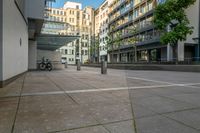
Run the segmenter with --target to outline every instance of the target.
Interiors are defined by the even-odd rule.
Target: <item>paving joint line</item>
[[[15,125],[18,113],[21,100],[22,97],[21,97],[24,86],[26,75],[26,73],[23,78],[22,84],[20,92],[20,96],[17,98],[19,98],[18,101],[16,111],[14,118],[13,125],[12,126],[11,133],[13,133],[15,128]]]
[[[98,125],[99,123],[104,129],[105,127],[105,130],[109,132],[109,133],[113,133],[106,127],[105,126],[104,124],[103,124],[97,119],[92,115],[91,115],[94,120],[97,121]]]
[[[69,97],[75,104],[79,105],[79,104],[72,96],[65,92],[65,90],[61,87],[49,77],[46,75],[45,75],[47,78],[48,79],[58,88],[65,93],[62,93],[66,95],[65,96]]]
[[[128,89],[129,96],[130,106],[131,104],[131,109],[133,120],[133,125],[135,133],[137,133],[137,127],[135,114],[133,106],[132,98],[131,97],[130,90]]]
[[[139,119],[147,118],[157,116],[161,116],[174,121],[180,124],[193,129],[199,131],[200,129],[195,128],[191,126],[177,120],[171,118],[165,115],[172,113],[176,113],[186,111],[198,109],[200,109],[200,107],[195,108],[191,108],[180,110],[168,112],[160,113],[153,110],[147,107],[142,106],[144,105],[138,105],[144,108],[146,108],[151,111],[155,113],[154,115],[144,117],[140,118],[136,118]]]
[[[72,77],[70,77],[77,81],[81,82],[81,83],[85,84],[84,82],[79,79]],[[95,88],[97,87],[90,84],[86,84],[88,86],[92,87],[96,89],[97,89],[99,88]],[[65,75],[66,75],[66,74],[65,73]]]
[[[117,121],[102,123],[103,124],[97,123],[99,124],[93,124],[85,126],[78,127],[66,129],[61,130],[57,131],[51,131],[47,133],[57,133],[65,131],[70,131],[74,130],[87,128],[91,127],[102,126],[102,124],[105,125],[114,124],[122,122],[131,121],[134,119],[126,119],[124,120]]]

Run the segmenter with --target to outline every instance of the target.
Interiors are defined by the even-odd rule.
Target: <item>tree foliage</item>
[[[118,31],[115,36],[114,40],[114,44],[118,47],[116,48],[120,48],[121,44],[121,42],[122,32],[120,31]]]
[[[182,41],[186,40],[187,35],[192,34],[193,32],[193,27],[190,26],[189,24],[190,24],[189,20],[186,15],[185,10],[186,9],[193,4],[197,0],[166,0],[166,2],[157,6],[155,10],[154,21],[155,26],[162,32],[164,33],[161,37],[161,43],[166,44],[177,44],[178,41]],[[169,25],[171,28],[171,30],[167,32],[166,33],[166,29]]]

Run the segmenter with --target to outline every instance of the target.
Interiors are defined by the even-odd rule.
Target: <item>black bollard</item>
[[[107,74],[107,62],[106,61],[102,61],[101,64],[101,74]]]
[[[77,61],[77,71],[80,71],[81,69],[81,63],[79,58]]]

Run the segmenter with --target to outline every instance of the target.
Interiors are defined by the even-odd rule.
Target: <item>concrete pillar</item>
[[[81,63],[79,58],[77,61],[77,71],[80,71],[81,69]]]
[[[151,50],[147,50],[147,62],[150,62],[151,60]]]
[[[107,60],[110,64],[110,57],[111,59],[109,52],[107,55]]]
[[[120,60],[120,54],[117,54],[117,61],[119,64]]]
[[[37,42],[35,41],[30,41],[29,39],[29,45],[28,60],[28,68],[29,70],[33,70],[37,69]]]
[[[101,74],[107,74],[107,62],[106,61],[102,61],[101,64]]]
[[[173,59],[173,49],[171,45],[169,43],[167,46],[167,61],[172,61]]]
[[[177,51],[178,49],[178,61],[184,61],[184,43],[179,43],[177,49],[178,47]]]

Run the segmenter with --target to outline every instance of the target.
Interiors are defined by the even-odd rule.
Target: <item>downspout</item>
[[[0,0],[0,89],[3,85],[3,81],[2,83],[3,79],[3,0]]]
[[[198,61],[200,61],[200,0],[199,1],[199,8],[198,6],[199,10],[199,26],[198,39],[198,44],[199,42],[198,47],[198,59],[199,57]]]

